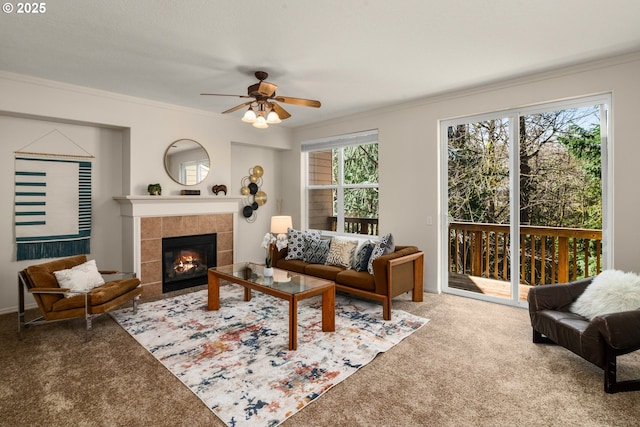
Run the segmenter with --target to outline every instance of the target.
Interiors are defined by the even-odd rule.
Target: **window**
[[[308,228],[335,232],[378,235],[378,153],[377,130],[373,130],[307,142],[302,144],[302,151],[306,153],[307,175],[306,189],[307,193],[307,204],[306,211]]]
[[[186,185],[194,185],[200,183],[207,176],[209,169],[209,160],[207,159],[186,162],[180,163],[180,182]]]

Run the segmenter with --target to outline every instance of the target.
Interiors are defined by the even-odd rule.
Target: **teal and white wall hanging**
[[[63,257],[90,253],[90,242],[92,218],[91,188],[92,182],[92,161],[94,157],[65,135],[55,129],[15,152],[15,221],[16,257],[18,261],[22,260]],[[81,150],[83,154],[59,154],[24,151],[27,147],[49,136],[56,132]]]

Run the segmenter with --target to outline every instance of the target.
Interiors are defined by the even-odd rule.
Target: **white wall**
[[[94,222],[90,255],[104,268],[123,268],[123,247],[122,234],[112,230],[122,230],[119,206],[111,197],[121,195],[145,195],[148,183],[160,182],[164,195],[177,195],[183,187],[169,178],[164,169],[163,154],[172,141],[184,138],[196,140],[202,144],[211,157],[211,172],[201,185],[187,187],[200,190],[205,195],[211,195],[211,185],[226,184],[230,195],[240,195],[240,176],[247,173],[248,165],[265,164],[265,190],[271,198],[258,212],[259,222],[250,224],[243,220],[238,221],[237,257],[261,258],[260,239],[268,229],[266,223],[275,209],[275,198],[281,198],[276,182],[281,182],[279,160],[275,150],[285,150],[291,147],[291,130],[282,126],[272,126],[266,130],[260,130],[241,122],[237,116],[227,116],[116,94],[13,74],[0,72],[0,161],[2,165],[0,195],[8,205],[0,216],[0,227],[5,238],[0,244],[0,313],[17,310],[17,271],[35,262],[15,262],[13,212],[14,152],[53,129],[59,129],[95,156],[93,176],[94,194],[93,202]],[[232,153],[232,141],[243,145],[236,157]]]
[[[631,271],[640,271],[637,246],[640,241],[640,229],[637,225],[639,191],[637,173],[640,150],[637,118],[640,113],[640,55],[636,54],[564,69],[456,93],[447,94],[392,108],[371,112],[294,130],[295,149],[284,156],[291,162],[300,157],[299,143],[311,139],[375,128],[379,129],[380,172],[380,233],[394,233],[397,243],[416,245],[425,251],[425,289],[434,292],[440,291],[442,282],[438,275],[438,238],[439,224],[446,219],[446,213],[439,209],[439,120],[594,94],[612,93],[612,141],[610,145],[613,162],[613,233],[612,237],[613,267]],[[302,215],[300,176],[300,168],[291,168],[285,178],[287,193],[295,195],[293,201],[298,207],[298,215]],[[434,217],[433,225],[427,225],[427,216]]]

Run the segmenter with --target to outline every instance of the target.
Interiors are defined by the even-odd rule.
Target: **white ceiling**
[[[294,127],[489,82],[634,51],[640,51],[640,0],[335,0],[47,0],[45,13],[37,15],[6,13],[0,14],[0,70],[65,82],[219,113],[244,101],[236,98],[199,96],[200,92],[246,94],[246,87],[255,82],[254,70],[269,71],[269,81],[279,85],[278,95],[321,100],[321,109],[283,105],[293,116],[278,126]],[[244,109],[231,114],[240,118]]]

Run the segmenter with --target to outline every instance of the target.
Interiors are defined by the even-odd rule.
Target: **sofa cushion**
[[[317,240],[319,240],[321,236],[321,232],[318,230],[304,230],[304,231],[288,228],[288,240],[286,260],[304,260],[304,255],[305,245],[304,236]]]
[[[370,274],[366,271],[361,272],[350,269],[349,270],[345,270],[338,273],[335,280],[337,284],[348,286],[352,288],[359,289],[367,291],[374,291],[375,287],[374,276]]]
[[[633,273],[627,273],[617,270],[605,270],[595,277],[585,290],[571,306],[569,310],[591,320],[597,316],[607,314],[639,309],[640,307],[640,276]]]
[[[132,278],[130,279],[126,279],[109,282],[92,290],[89,295],[90,304],[94,306],[106,303],[138,287],[140,280],[136,278]]]
[[[543,310],[535,313],[535,317],[532,320],[532,327],[555,342],[598,366],[602,367],[604,362],[604,354],[603,339],[594,325],[585,318],[577,314],[565,311],[549,310]]]
[[[344,270],[344,268],[336,266],[329,265],[313,264],[308,264],[305,269],[304,274],[308,275],[326,279],[328,280],[335,281],[338,274]]]
[[[279,259],[275,267],[295,272],[300,273],[305,273],[305,269],[308,264],[302,260],[295,260]]]
[[[89,294],[89,305],[98,305],[103,304],[129,292],[139,286],[140,280],[136,278],[130,278],[109,282],[92,289]],[[52,311],[57,312],[77,308],[84,308],[85,297],[84,294],[76,294],[68,298],[61,299],[54,304]]]
[[[373,261],[383,255],[391,253],[395,251],[395,246],[393,237],[391,233],[388,233],[381,238],[375,245],[373,249],[370,257],[368,263],[367,269],[370,274],[374,274],[373,267]]]
[[[346,240],[335,238],[331,240],[329,252],[325,264],[330,265],[334,265],[346,268],[351,268],[354,251],[358,244],[357,240]]]
[[[326,239],[315,239],[308,236],[304,236],[305,247],[304,254],[304,261],[308,263],[315,264],[323,264],[326,262],[330,247],[330,240]]]

